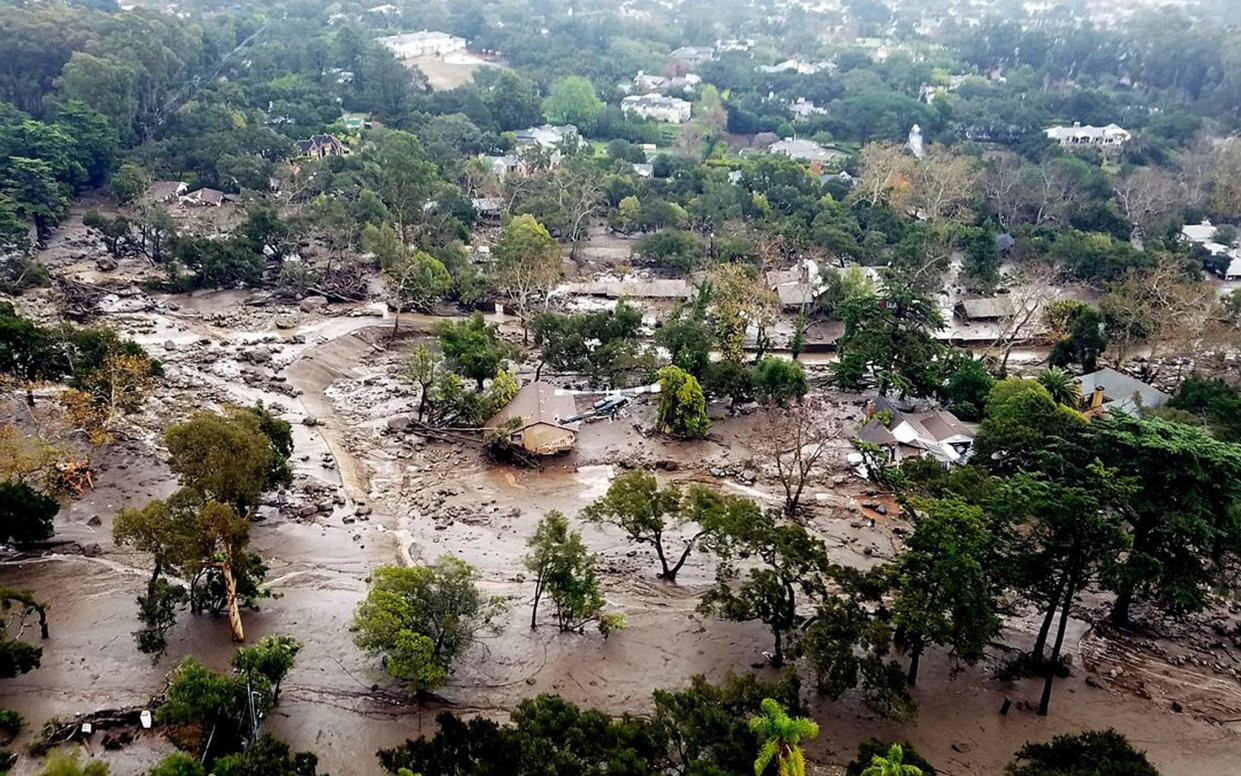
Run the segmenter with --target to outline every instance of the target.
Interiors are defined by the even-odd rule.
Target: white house
[[[883,396],[877,396],[867,407],[868,421],[858,435],[858,440],[880,447],[886,463],[895,465],[906,459],[930,456],[944,464],[959,464],[968,462],[976,434],[976,426],[963,422],[950,412],[942,409],[902,410],[895,403]]]
[[[786,72],[794,72],[801,75],[810,75],[822,72],[833,72],[836,68],[835,63],[829,61],[805,62],[794,59],[790,59],[773,65],[759,65],[754,69],[758,72],[768,74]]]
[[[579,138],[579,131],[575,125],[569,124],[556,126],[556,125],[545,124],[540,126],[519,130],[514,133],[517,145],[520,147],[537,146],[548,149],[556,149],[564,142],[575,143]]]
[[[1184,225],[1181,234],[1182,240],[1200,245],[1216,259],[1207,263],[1207,268],[1226,281],[1241,280],[1241,249],[1229,246],[1216,241],[1217,227],[1207,219],[1198,224]]]
[[[1045,130],[1045,135],[1063,147],[1092,146],[1114,148],[1119,148],[1132,139],[1131,133],[1113,123],[1102,127],[1088,125],[1084,126],[1076,121],[1071,127],[1057,126]]]
[[[377,42],[386,47],[399,59],[406,59],[433,56],[441,57],[449,53],[466,50],[467,43],[465,39],[442,32],[425,30],[418,32],[401,34],[379,38]]]
[[[682,123],[689,120],[691,116],[691,103],[681,99],[655,94],[627,96],[621,100],[621,109],[625,114],[653,120],[676,124]]]
[[[814,101],[810,101],[800,97],[794,102],[789,105],[789,110],[796,119],[804,120],[814,115],[823,115],[827,113],[827,109],[815,105]]]
[[[782,154],[796,160],[808,162],[820,162],[825,163],[846,157],[843,152],[831,148],[827,148],[812,140],[790,138],[777,141],[768,146],[768,151],[773,154]]]

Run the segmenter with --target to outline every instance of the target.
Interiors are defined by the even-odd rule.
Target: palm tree
[[[818,735],[819,727],[814,721],[806,718],[791,718],[775,699],[767,698],[761,702],[762,716],[752,718],[749,723],[751,731],[764,740],[754,764],[755,775],[761,776],[773,759],[777,762],[778,776],[805,776],[805,760],[799,745],[801,741],[814,739]]]
[[[862,771],[861,776],[922,776],[922,770],[914,765],[904,763],[904,752],[902,746],[894,743],[890,748],[886,756],[875,755],[866,769]]]
[[[1052,398],[1059,404],[1076,408],[1079,402],[1079,388],[1073,375],[1065,369],[1053,366],[1042,370],[1037,376],[1037,381],[1050,393]]]

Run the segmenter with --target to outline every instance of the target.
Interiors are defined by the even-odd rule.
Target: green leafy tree
[[[659,578],[673,583],[699,539],[709,530],[710,514],[699,508],[701,503],[684,497],[679,488],[674,485],[661,489],[654,475],[639,470],[623,474],[611,483],[606,494],[587,506],[581,516],[589,522],[611,524],[623,530],[631,542],[648,544],[654,549],[661,565]],[[693,533],[684,539],[679,556],[670,557],[669,548],[665,547],[667,531],[671,528],[680,528],[699,519],[707,521],[706,525],[699,523]]]
[[[1163,611],[1176,615],[1203,610],[1210,589],[1224,580],[1224,558],[1230,549],[1241,545],[1241,523],[1241,447],[1214,439],[1201,429],[1156,418],[1141,420],[1113,412],[1107,418],[1094,421],[1088,428],[1092,451],[1103,464],[1134,485],[1132,493],[1114,505],[1130,529],[1131,547],[1124,560],[1109,571],[1110,584],[1117,592],[1112,614],[1116,623],[1127,623],[1132,602],[1140,599],[1158,604]]]
[[[1135,749],[1123,735],[1111,729],[1101,731],[1092,731],[1057,736],[1047,743],[1028,743],[1019,749],[1005,771],[1006,776],[1159,776],[1159,771],[1150,763],[1145,754]]]
[[[885,756],[876,755],[872,758],[871,763],[866,769],[862,771],[862,776],[923,776],[922,769],[912,764],[905,763],[904,751],[901,745],[893,744]]]
[[[659,431],[683,439],[706,436],[711,424],[706,412],[705,397],[697,380],[690,374],[675,366],[668,366],[658,372],[660,395],[656,426]]]
[[[982,419],[986,400],[995,380],[980,361],[972,358],[961,359],[943,387],[941,393],[943,399],[953,413],[965,421],[976,422]]]
[[[832,565],[826,573],[836,589],[828,595],[819,590],[813,615],[801,631],[794,646],[813,674],[818,692],[836,701],[848,691],[858,689],[866,706],[883,718],[900,720],[913,718],[918,706],[910,691],[905,672],[893,657],[894,640],[891,626],[886,617],[876,616],[890,587],[887,569],[881,567],[867,573]]]
[[[293,667],[297,656],[303,647],[302,643],[289,636],[281,635],[265,636],[254,646],[239,649],[230,663],[236,673],[252,680],[257,675],[266,680],[272,687],[273,702],[278,701],[281,684]]]
[[[48,539],[53,535],[53,519],[60,509],[60,504],[55,498],[23,481],[11,479],[0,483],[0,541],[7,543],[26,543]]]
[[[1067,321],[1067,334],[1054,345],[1050,355],[1051,365],[1061,367],[1073,363],[1080,364],[1086,372],[1093,372],[1097,367],[1097,361],[1107,347],[1108,341],[1102,328],[1103,322],[1102,316],[1095,310],[1080,304],[1071,311]]]
[[[1058,404],[1070,407],[1076,407],[1080,399],[1080,390],[1075,377],[1072,373],[1060,367],[1052,366],[1042,370],[1037,374],[1036,379],[1048,392],[1053,400]]]
[[[119,258],[129,249],[133,242],[133,234],[131,222],[123,216],[111,217],[102,216],[97,210],[90,210],[83,216],[83,225],[88,229],[98,234],[104,243],[105,249],[111,256]]]
[[[559,124],[574,124],[585,129],[592,127],[595,119],[603,109],[603,105],[590,81],[582,76],[572,75],[560,80],[553,85],[543,106],[543,110],[549,121]]]
[[[136,202],[147,190],[150,184],[150,178],[143,168],[135,164],[128,163],[120,166],[110,178],[109,184],[118,205],[125,206]]]
[[[587,621],[597,616],[604,603],[598,589],[593,559],[582,541],[579,533],[569,530],[566,518],[554,509],[541,519],[535,532],[527,542],[529,553],[523,560],[524,567],[534,575],[535,589],[532,606],[531,628],[537,628],[538,606],[545,593],[557,607],[557,618],[561,631],[577,630]]]
[[[424,345],[417,345],[410,357],[405,376],[409,382],[419,387],[419,401],[417,411],[417,418],[420,422],[424,420],[432,388],[440,379],[444,372],[444,359],[441,354],[433,352]]]
[[[558,371],[587,373],[594,381],[616,387],[647,383],[655,370],[655,356],[643,349],[639,339],[641,312],[622,300],[612,310],[572,315],[544,312],[535,317],[533,327],[535,341],[541,350],[540,368],[536,370],[536,380],[540,379],[542,366],[549,366]]]
[[[368,597],[359,605],[354,620],[355,643],[365,652],[384,656],[386,670],[392,677],[406,681],[418,694],[444,685],[453,666],[472,644],[476,636],[502,609],[501,600],[484,598],[477,588],[478,572],[469,565],[455,558],[444,556],[431,565],[406,568],[384,567],[373,572]]]
[[[754,774],[761,776],[772,762],[776,763],[778,776],[806,776],[805,760],[801,748],[801,742],[817,738],[819,731],[818,724],[807,718],[790,717],[775,699],[767,698],[761,703],[762,715],[752,718],[750,722],[751,730],[764,741],[754,762]]]
[[[970,663],[982,659],[987,644],[999,631],[998,597],[1002,591],[998,579],[998,560],[990,549],[997,543],[985,523],[981,508],[953,500],[935,500],[920,505],[922,514],[904,552],[896,560],[895,578],[896,596],[892,604],[892,618],[898,641],[906,647],[910,656],[908,682],[916,685],[920,658],[928,644],[948,645],[954,655]]]
[[[770,657],[771,664],[779,668],[785,663],[785,643],[804,620],[798,609],[799,596],[816,596],[823,588],[827,562],[823,544],[799,525],[779,522],[778,513],[764,512],[752,501],[739,497],[724,496],[702,489],[692,495],[700,503],[694,508],[701,514],[708,514],[712,529],[706,546],[719,558],[715,586],[702,597],[699,610],[732,621],[761,621],[771,629],[775,647]],[[739,561],[748,561],[743,569]]]
[[[1168,404],[1171,408],[1191,413],[1205,421],[1209,430],[1216,438],[1229,442],[1241,442],[1241,393],[1222,380],[1193,376],[1183,382]]]
[[[147,772],[147,776],[206,776],[205,769],[198,759],[185,752],[174,752],[164,758]]]
[[[861,292],[845,297],[837,310],[846,328],[838,343],[839,358],[833,368],[836,379],[845,386],[857,387],[869,378],[873,379],[880,395],[895,389],[899,394],[932,395],[942,384],[941,368],[943,347],[933,336],[944,324],[936,302],[911,280],[896,274],[888,274],[879,294]]]
[[[755,394],[763,403],[782,405],[794,399],[801,399],[808,391],[806,377],[803,369],[798,362],[772,356],[765,356],[753,369],[753,386]]]
[[[480,313],[476,313],[467,320],[456,322],[446,322],[436,327],[435,331],[440,341],[441,348],[451,367],[465,377],[476,381],[478,389],[482,390],[485,380],[494,376],[509,360],[517,357],[519,352],[516,347],[500,339],[496,326],[487,324]]]
[[[40,776],[108,776],[110,769],[106,762],[90,758],[83,762],[81,757],[82,751],[76,747],[72,749],[58,749],[50,754]]]
[[[377,136],[374,147],[365,154],[365,167],[372,189],[380,198],[395,222],[396,230],[403,245],[410,245],[418,240],[428,214],[424,206],[432,197],[437,177],[435,165],[428,158],[419,140],[411,134],[397,130],[385,130]]]
[[[502,230],[494,248],[496,282],[512,301],[523,323],[523,341],[527,341],[531,306],[536,299],[546,298],[561,276],[561,257],[559,247],[545,227],[528,213],[512,219]]]
[[[0,621],[0,678],[11,678],[28,672],[40,666],[43,649],[21,640],[28,619],[36,615],[41,638],[45,640],[49,637],[46,612],[46,607],[36,599],[31,591],[11,588],[0,588],[0,611],[6,615]]]
[[[658,344],[669,351],[672,365],[681,369],[700,380],[704,379],[710,364],[710,354],[713,344],[712,333],[707,324],[695,317],[678,318],[666,323],[656,331],[655,337]]]
[[[435,304],[451,289],[452,279],[442,262],[425,252],[408,252],[385,267],[383,276],[388,296],[389,307],[394,310],[394,331],[399,330],[400,313],[407,308],[426,313],[433,312]]]
[[[682,274],[688,273],[700,264],[704,254],[703,246],[692,233],[673,229],[667,229],[647,236],[638,241],[633,248],[633,255],[640,260],[656,267]]]

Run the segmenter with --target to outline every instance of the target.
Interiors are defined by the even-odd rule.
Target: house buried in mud
[[[552,384],[537,380],[521,388],[512,401],[493,417],[487,424],[488,428],[497,429],[514,426],[509,438],[512,444],[534,455],[553,455],[571,450],[575,444],[577,433],[577,424],[563,422],[577,414],[574,400],[571,394],[561,392]]]

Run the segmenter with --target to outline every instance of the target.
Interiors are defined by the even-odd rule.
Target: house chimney
[[[1096,386],[1090,400],[1090,410],[1096,410],[1101,408],[1104,402],[1104,388],[1101,386]]]

